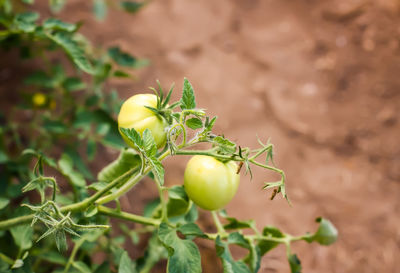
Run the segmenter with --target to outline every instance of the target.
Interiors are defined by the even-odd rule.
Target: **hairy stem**
[[[79,249],[85,241],[85,240],[86,239],[82,238],[78,240],[74,246],[74,247],[71,253],[67,263],[63,272],[64,273],[68,272],[70,267],[74,261],[76,255]]]
[[[131,175],[137,170],[137,168],[133,168],[111,182],[103,189],[97,192],[96,193],[80,202],[65,206],[60,209],[61,212],[65,212],[80,211],[85,209],[93,203],[105,193],[107,192],[115,186],[122,180]],[[0,221],[0,230],[7,229],[14,226],[26,224],[33,220],[34,214],[29,214],[31,215],[26,215],[2,221]]]
[[[151,167],[146,167],[142,173],[138,172],[138,166],[129,170],[109,183],[106,187],[87,198],[79,202],[59,208],[61,213],[77,211],[82,211],[94,203],[101,205],[117,199],[128,192],[133,187],[145,176],[151,171]],[[184,150],[182,149],[195,144],[199,141],[191,141],[187,144],[183,143],[178,146],[178,150],[174,153],[177,155],[205,155],[214,157],[218,159],[225,160],[244,161],[244,159],[236,155],[224,155],[215,153],[215,149],[203,150]],[[28,223],[33,220],[34,214],[31,214],[22,216],[11,219],[0,221],[0,230],[7,229],[14,226]],[[277,168],[257,162],[253,157],[248,160],[255,165],[276,172],[280,174],[284,183],[285,180],[285,176],[283,171]],[[114,192],[104,196],[108,192],[122,181],[128,177],[132,177],[118,189]],[[160,162],[172,153],[168,150],[159,156]],[[271,147],[267,146],[259,151],[266,150]],[[111,213],[108,209],[106,213]]]
[[[158,181],[155,181],[156,184],[159,192],[161,208],[162,208],[162,213],[161,220],[164,222],[168,222],[167,202],[166,202],[164,194],[164,187],[160,185]]]
[[[231,156],[227,155],[217,154],[213,152],[214,150],[210,149],[212,150],[179,150],[174,153],[177,155],[202,155],[211,156],[217,158],[217,159],[226,160],[243,161],[243,159],[239,157],[235,156]]]
[[[222,236],[226,234],[227,234],[222,224],[219,219],[216,211],[211,211],[212,216],[217,229],[218,234],[221,236]]]
[[[143,170],[143,173],[139,173],[134,177],[130,179],[121,187],[116,191],[99,199],[98,199],[96,203],[101,205],[112,201],[118,199],[118,198],[126,193],[141,180],[145,176],[151,171],[151,167],[149,166]],[[170,151],[167,151],[160,155],[159,160],[161,161],[167,157],[169,154],[170,156]]]
[[[125,212],[119,211],[103,206],[98,206],[98,212],[102,214],[128,221],[139,223],[147,225],[158,226],[161,222],[160,220],[142,216],[137,215]]]

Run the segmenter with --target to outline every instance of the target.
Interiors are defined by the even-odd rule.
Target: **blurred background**
[[[60,15],[65,21],[85,20],[82,31],[93,43],[108,46],[118,45],[123,50],[150,60],[150,65],[137,71],[137,79],[133,82],[112,79],[110,85],[116,88],[122,98],[148,91],[147,87],[154,86],[157,78],[166,88],[175,82],[175,99],[180,96],[184,76],[190,80],[195,89],[198,105],[218,117],[216,131],[244,146],[257,147],[257,136],[264,141],[270,138],[275,145],[275,163],[287,173],[287,190],[293,204],[292,208],[280,197],[270,202],[270,193],[261,190],[263,182],[276,178],[271,174],[256,169],[253,181],[243,176],[238,194],[227,209],[230,214],[243,219],[254,218],[260,227],[270,224],[281,227],[283,231],[299,234],[316,229],[314,219],[319,216],[330,219],[339,229],[339,239],[333,246],[325,247],[301,242],[293,245],[302,262],[304,272],[314,273],[381,272],[397,272],[400,265],[400,76],[400,2],[396,0],[351,0],[345,1],[289,0],[221,0],[217,1],[173,0],[153,1],[133,16],[111,10],[102,24],[92,17],[90,1],[70,0]],[[129,210],[140,211],[144,201],[150,200],[156,192],[152,185],[143,183],[121,202]],[[264,258],[260,272],[290,272],[282,245]],[[186,158],[173,158],[166,162],[167,167],[166,180],[168,185],[181,184]],[[218,272],[212,261],[214,246],[203,243],[203,259],[211,259],[203,272]],[[93,169],[100,168],[116,157],[117,153],[105,151],[103,157],[91,165]]]

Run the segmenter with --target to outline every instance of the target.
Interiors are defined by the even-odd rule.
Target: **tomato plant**
[[[18,51],[22,60],[34,62],[34,70],[23,78],[16,89],[18,107],[10,107],[0,114],[0,272],[33,273],[87,273],[114,273],[149,272],[161,260],[167,260],[167,273],[201,273],[201,257],[197,242],[201,240],[213,241],[215,248],[215,254],[221,261],[224,272],[259,272],[262,257],[281,244],[285,247],[291,272],[301,272],[301,266],[297,255],[292,252],[291,244],[297,241],[315,242],[324,245],[331,245],[337,239],[337,231],[330,221],[318,217],[316,232],[298,236],[289,235],[276,227],[266,226],[260,229],[252,219],[241,220],[230,216],[224,207],[234,197],[239,181],[239,175],[251,175],[254,167],[274,172],[281,178],[275,182],[264,182],[263,189],[273,189],[271,200],[279,194],[288,201],[285,173],[273,164],[273,144],[259,140],[259,148],[243,147],[213,131],[216,118],[210,116],[196,104],[194,89],[188,80],[184,80],[181,99],[171,102],[172,87],[166,94],[159,83],[154,95],[134,95],[123,104],[115,90],[107,90],[106,80],[115,77],[130,80],[132,71],[146,63],[115,46],[106,49],[94,47],[79,31],[81,23],[65,22],[53,16],[62,9],[65,0],[49,1],[52,12],[51,17],[39,13],[33,6],[34,0],[2,0],[0,4],[0,47],[3,52]],[[147,204],[142,214],[131,213],[119,200],[141,182],[153,184],[159,195]],[[180,185],[166,186],[165,179],[164,159],[192,155]],[[97,19],[105,18],[108,5],[133,13],[140,9],[146,2],[95,0],[93,8]],[[89,165],[106,147],[119,152],[119,156],[95,175]],[[201,229],[198,206],[210,211],[215,227]],[[133,261],[124,247],[127,241],[145,248],[142,257]],[[232,244],[241,247],[248,253],[242,259],[233,259],[230,250]],[[62,54],[55,58],[51,52],[55,50]]]
[[[19,252],[0,253],[0,259],[4,262],[3,267],[30,268],[31,263],[45,265],[42,269],[34,268],[40,272],[51,272],[43,268],[57,268],[55,272],[115,272],[114,268],[118,268],[118,272],[147,272],[161,259],[168,259],[167,272],[201,272],[201,259],[199,250],[193,239],[197,238],[215,241],[216,255],[221,259],[224,272],[258,272],[262,256],[281,244],[286,245],[289,264],[292,272],[300,272],[301,266],[297,255],[291,252],[290,244],[300,240],[328,245],[336,241],[337,231],[327,219],[318,218],[319,227],[317,231],[300,236],[289,235],[275,227],[267,226],[260,231],[253,220],[239,220],[229,216],[223,208],[234,196],[239,183],[240,166],[244,166],[244,173],[250,173],[254,165],[278,173],[282,178],[278,181],[263,184],[265,189],[274,188],[273,198],[277,192],[288,200],[285,185],[285,176],[283,171],[271,165],[273,154],[273,144],[259,141],[261,147],[254,149],[240,146],[226,138],[212,133],[216,118],[208,117],[204,111],[196,107],[194,91],[189,81],[185,78],[181,100],[169,104],[172,88],[165,97],[161,85],[156,92],[156,97],[144,95],[144,99],[156,100],[156,107],[148,106],[145,113],[150,116],[160,115],[165,119],[166,145],[160,150],[149,126],[140,133],[132,124],[119,123],[119,131],[133,148],[122,148],[120,156],[101,171],[96,182],[90,184],[91,193],[85,196],[75,192],[75,200],[66,201],[67,193],[61,200],[57,193],[59,186],[56,178],[45,175],[45,166],[52,168],[64,175],[77,189],[84,177],[74,169],[71,158],[63,156],[55,164],[55,160],[31,149],[23,152],[26,158],[36,158],[32,178],[22,189],[25,193],[34,190],[39,192],[41,201],[37,204],[24,203],[22,207],[27,209],[22,216],[16,216],[0,221],[0,230],[10,230]],[[146,253],[142,259],[134,262],[123,249],[121,244],[110,236],[110,217],[139,224],[145,227],[131,230],[122,224],[121,230],[136,243],[139,231],[151,234]],[[142,216],[124,211],[118,200],[148,175],[152,177],[159,192],[159,198],[147,206]],[[165,186],[163,160],[169,157],[192,155],[183,176],[185,185]],[[217,232],[203,231],[196,223],[198,219],[198,210],[195,204],[211,212]],[[67,248],[67,233],[71,236],[73,247],[69,260],[62,259],[63,255],[54,253],[50,259],[40,246],[54,244],[63,253]],[[84,262],[78,257],[88,257],[98,251],[111,253],[113,258],[102,263]],[[232,243],[247,250],[247,256],[239,261],[232,258],[229,247]],[[200,143],[209,143],[211,148],[198,150],[194,147]],[[109,203],[118,203],[115,209],[104,205]],[[29,250],[36,247],[37,253],[31,256]],[[2,208],[6,208],[8,203],[4,200]],[[260,156],[266,157],[263,162],[259,161]],[[253,231],[244,233],[244,228]],[[6,211],[14,210],[9,206]],[[120,110],[125,114],[126,108]]]
[[[230,202],[236,193],[239,185],[240,177],[237,173],[238,165],[231,161],[224,163],[213,157],[201,155],[196,155],[190,159],[190,160],[187,164],[184,175],[184,184],[185,190],[191,200],[200,207],[207,210],[216,210],[221,209]]]

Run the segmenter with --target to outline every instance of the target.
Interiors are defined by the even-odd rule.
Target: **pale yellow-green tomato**
[[[198,206],[206,210],[216,210],[224,208],[232,199],[236,195],[240,180],[240,176],[237,172],[237,164],[233,161],[231,161],[224,163],[210,156],[200,155],[196,155],[191,158],[187,164],[184,175],[184,188],[190,199]]]
[[[33,95],[32,100],[33,105],[37,107],[41,107],[45,105],[46,103],[46,99],[47,101],[46,95],[45,95],[42,93],[38,92]]]
[[[119,128],[133,128],[142,135],[145,129],[149,129],[153,136],[155,140],[157,147],[160,148],[164,146],[166,142],[166,133],[165,129],[167,125],[165,121],[160,117],[159,117],[153,112],[145,107],[146,105],[157,109],[157,97],[152,94],[139,94],[131,97],[124,102],[120,110],[118,117],[118,124]],[[122,136],[127,144],[133,148],[135,148],[133,143],[122,134]]]

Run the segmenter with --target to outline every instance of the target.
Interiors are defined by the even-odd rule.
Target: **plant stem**
[[[253,164],[263,168],[271,170],[278,173],[283,177],[281,178],[285,178],[284,172],[281,170],[277,168],[267,165],[260,163],[253,159],[249,159],[249,163],[250,162]]]
[[[217,229],[218,234],[221,236],[226,235],[224,234],[228,234],[227,233],[224,228],[222,224],[219,219],[216,211],[211,211],[212,216]]]
[[[164,195],[164,188],[160,185],[158,181],[155,181],[156,184],[159,192],[161,208],[162,208],[162,214],[161,218],[162,222],[168,222],[168,218],[167,205]]]
[[[261,241],[259,240],[267,241],[271,242],[282,243],[286,245],[293,241],[302,240],[302,236],[296,237],[292,237],[290,236],[281,238],[271,237],[259,235],[243,235],[245,239],[252,240],[256,240]],[[225,234],[220,234],[219,232],[217,233],[206,233],[206,234],[208,238],[207,239],[215,240],[219,235],[221,239],[225,239],[229,237],[229,233],[225,232]]]
[[[76,255],[80,247],[81,247],[85,240],[84,238],[80,238],[76,243],[71,253],[67,263],[63,272],[64,273],[68,272],[70,267],[74,261]]]
[[[147,167],[142,173],[138,173],[133,177],[132,177],[117,190],[116,191],[105,196],[102,196],[108,192],[126,178],[131,176],[137,172],[138,168],[136,167],[129,170],[109,183],[106,187],[80,202],[69,205],[60,208],[60,212],[65,213],[65,212],[82,211],[94,203],[100,205],[117,199],[126,193],[140,181],[147,173],[151,171],[151,167]],[[244,159],[234,155],[226,155],[216,154],[212,148],[208,150],[178,150],[174,153],[177,155],[205,155],[214,157],[220,159],[225,160],[244,161]],[[2,221],[0,221],[0,230],[7,229],[13,226],[29,223],[33,218],[35,214],[31,214]],[[277,168],[257,162],[254,158],[248,159],[251,163],[260,167],[268,169],[278,173],[282,176],[282,182],[286,179],[283,171]],[[181,149],[196,144],[197,142],[190,141],[190,143],[178,145],[178,148]],[[161,161],[171,154],[169,150],[168,150],[161,154],[158,159]]]
[[[266,151],[272,148],[273,146],[274,145],[270,144],[261,149],[254,155],[250,158],[248,159],[251,160],[255,159]]]
[[[119,198],[121,196],[128,192],[131,188],[137,184],[147,173],[151,171],[151,167],[149,166],[143,170],[143,173],[139,173],[134,177],[129,180],[122,186],[116,191],[97,200],[96,204],[104,204]],[[169,154],[170,156],[170,151],[168,150],[162,154],[158,159],[161,161],[167,157]]]
[[[7,229],[11,227],[19,225],[28,223],[31,221],[32,221],[34,214],[29,214],[31,215],[26,215],[10,219],[6,220],[0,222],[0,230],[5,229]]]
[[[158,226],[161,222],[160,220],[141,216],[125,212],[119,211],[119,212],[107,207],[103,206],[98,206],[98,212],[102,214],[121,219],[129,221],[143,224],[148,225]]]
[[[66,212],[83,210],[93,203],[100,197],[105,193],[115,186],[122,180],[131,175],[137,170],[137,168],[133,168],[122,175],[118,177],[111,182],[103,189],[97,192],[93,195],[85,199],[80,202],[65,206],[59,209],[62,212]],[[30,214],[2,221],[0,221],[0,230],[7,229],[11,227],[28,223],[33,220],[34,214]]]
[[[179,150],[174,153],[177,155],[202,155],[211,156],[220,159],[224,160],[228,160],[243,161],[243,159],[239,157],[226,155],[218,154],[211,152],[214,150]]]

